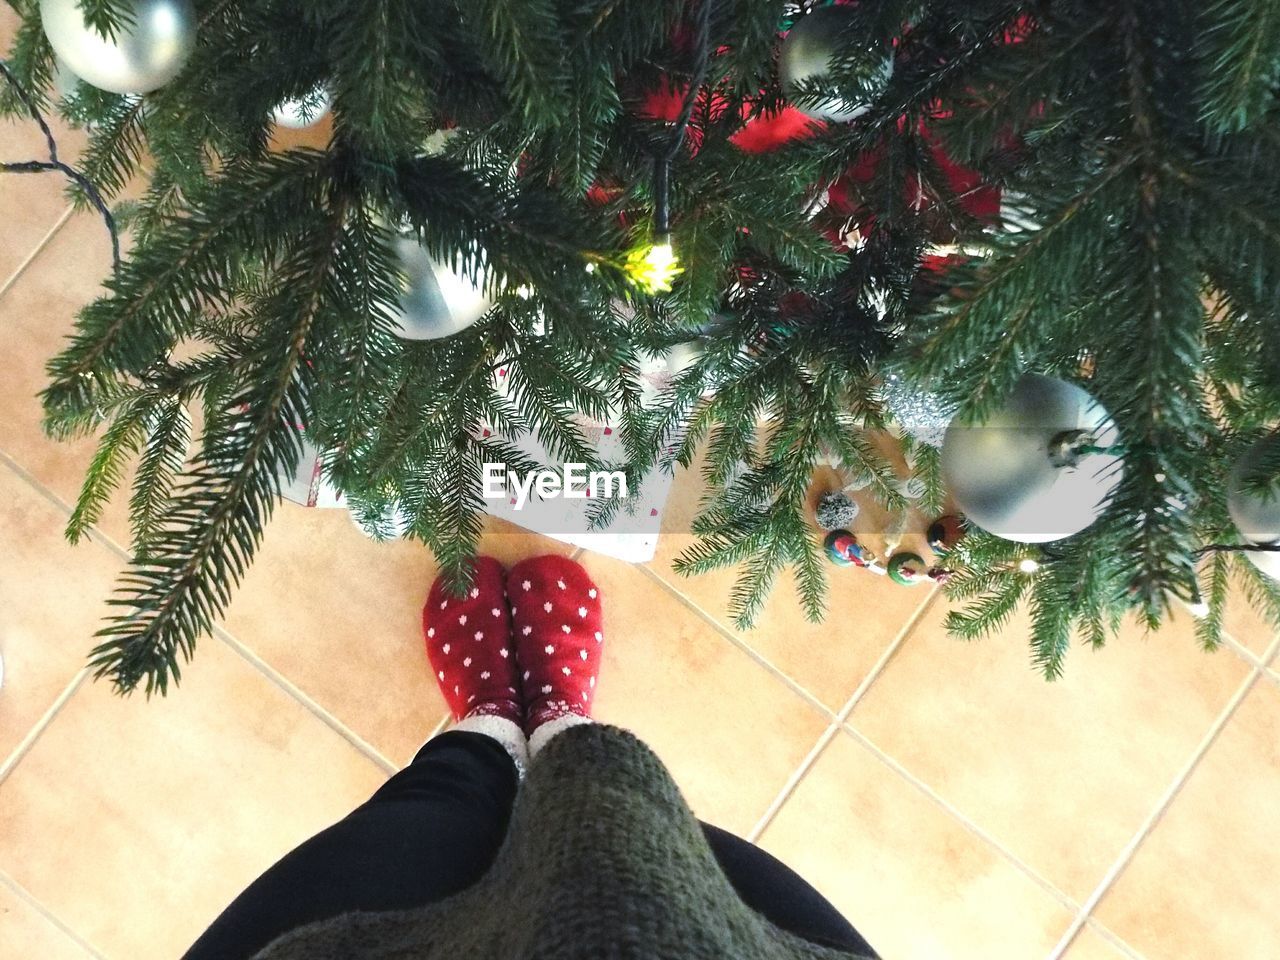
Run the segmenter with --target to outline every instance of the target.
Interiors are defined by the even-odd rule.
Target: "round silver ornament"
[[[58,100],[65,102],[79,93],[80,78],[75,75],[59,57],[55,57],[51,74],[51,86]]]
[[[324,118],[330,111],[332,104],[332,99],[327,87],[319,86],[302,98],[284,100],[273,109],[271,116],[272,122],[278,126],[290,129],[303,129],[314,125]]]
[[[1088,527],[1099,515],[1123,475],[1123,465],[1119,455],[1095,448],[1114,448],[1119,438],[1108,412],[1080,387],[1055,378],[1028,374],[1019,381],[1006,406],[978,425],[955,422],[947,430],[942,450],[942,471],[955,502],[973,523],[1002,538],[1025,543],[1047,542],[1070,536]]]
[[[395,244],[403,279],[402,292],[397,311],[391,316],[397,327],[396,334],[404,339],[415,340],[439,339],[458,333],[479,321],[493,304],[485,292],[484,277],[471,278],[436,260],[413,237],[398,237]]]
[[[944,437],[955,411],[953,407],[934,394],[918,388],[897,374],[887,374],[881,383],[881,393],[884,407],[891,421],[912,438],[931,447],[942,447]]]
[[[183,68],[195,47],[197,20],[192,0],[131,0],[127,5],[133,22],[119,30],[113,39],[104,37],[86,23],[76,0],[41,0],[40,6],[43,29],[58,57],[76,76],[95,87],[118,94],[140,94],[155,90],[172,80]]]
[[[1264,454],[1280,445],[1280,437],[1267,437],[1249,447],[1233,467],[1228,481],[1227,504],[1232,520],[1243,537],[1254,544],[1268,544],[1280,542],[1280,492],[1268,494],[1246,489],[1245,478],[1256,470]]]
[[[349,510],[348,514],[353,524],[369,539],[382,541],[403,539],[411,527],[411,519],[405,510],[398,505],[388,507],[380,518],[372,518],[360,515],[354,510]]]
[[[863,100],[851,101],[835,95],[820,99],[800,92],[799,85],[821,83],[830,75],[832,59],[837,55],[842,33],[856,14],[848,6],[826,6],[814,10],[796,22],[782,42],[779,57],[779,72],[785,94],[799,110],[815,119],[833,122],[848,122],[869,111],[872,103]],[[886,56],[866,79],[866,96],[869,101],[882,93],[887,86],[894,69],[892,56]],[[868,57],[877,55],[869,50]]]

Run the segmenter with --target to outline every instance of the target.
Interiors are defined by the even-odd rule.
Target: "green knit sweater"
[[[556,736],[535,761],[515,805],[508,836],[491,869],[476,885],[444,901],[409,911],[348,914],[293,930],[262,950],[254,960],[574,960],[826,960],[851,960],[852,954],[815,946],[773,926],[741,901],[716,862],[698,824],[663,765],[644,744],[625,731],[600,725],[581,725]]]

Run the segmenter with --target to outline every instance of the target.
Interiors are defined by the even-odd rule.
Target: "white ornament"
[[[51,85],[58,99],[65,102],[79,93],[80,78],[64,63],[60,57],[55,57],[51,78]]]
[[[404,339],[415,340],[440,339],[463,331],[481,319],[492,305],[485,291],[485,278],[483,274],[473,279],[434,259],[413,237],[398,237],[394,243],[403,280],[399,307],[389,315],[396,327],[395,333]]]
[[[371,522],[366,522],[354,512],[350,513],[352,521],[363,534],[371,539],[380,540],[392,540],[404,538],[408,532],[411,525],[411,521],[407,513],[397,506],[389,507],[379,523]],[[447,601],[441,603],[441,609],[445,608]]]
[[[1270,495],[1245,488],[1245,478],[1255,471],[1266,452],[1280,447],[1280,437],[1273,436],[1265,438],[1249,447],[1233,467],[1228,483],[1227,504],[1232,519],[1241,535],[1250,542],[1257,544],[1268,544],[1280,542],[1280,478],[1273,478],[1275,490]]]
[[[43,29],[57,56],[80,79],[100,89],[119,94],[143,94],[162,87],[181,71],[195,48],[197,21],[193,0],[131,0],[125,4],[132,24],[123,26],[110,40],[86,23],[77,0],[41,0],[40,11]]]
[[[330,111],[332,104],[332,98],[327,88],[323,86],[318,86],[304,97],[284,100],[273,109],[271,115],[272,122],[278,126],[290,129],[303,129],[314,125],[322,120]]]
[[[1027,543],[1046,542],[1068,537],[1088,527],[1099,515],[1123,474],[1122,460],[1112,452],[1084,451],[1064,462],[1063,451],[1083,445],[1110,449],[1118,443],[1118,433],[1107,411],[1080,387],[1048,376],[1026,375],[1020,380],[1006,406],[978,425],[954,422],[947,430],[942,450],[942,471],[956,504],[973,523],[1004,539]]]
[[[818,97],[802,95],[799,84],[813,85],[829,78],[833,58],[837,54],[842,34],[855,15],[851,8],[842,6],[827,6],[815,9],[796,22],[782,42],[779,58],[779,73],[784,92],[796,107],[814,119],[835,122],[848,122],[868,112],[872,105],[864,100],[850,101],[838,96]],[[865,82],[865,97],[873,99],[883,92],[893,74],[894,66],[892,55],[883,58]],[[868,56],[877,56],[875,52],[868,50]]]

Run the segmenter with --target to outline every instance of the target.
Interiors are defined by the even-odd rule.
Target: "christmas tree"
[[[1158,626],[1175,598],[1202,605],[1201,641],[1216,645],[1232,571],[1246,578],[1251,598],[1280,627],[1272,521],[1280,466],[1280,108],[1280,5],[1273,0],[1123,0],[1119,2],[638,0],[8,0],[22,16],[0,109],[29,117],[55,111],[90,130],[90,145],[76,171],[38,159],[25,169],[64,169],[80,205],[116,203],[112,229],[130,229],[133,244],[50,367],[44,402],[51,434],[102,433],[69,529],[73,541],[92,525],[131,467],[134,560],[92,662],[122,690],[163,691],[224,607],[255,551],[306,435],[327,452],[329,477],[371,523],[395,513],[462,582],[481,529],[483,463],[528,464],[513,441],[531,432],[554,458],[644,474],[705,455],[708,496],[683,572],[743,564],[733,608],[749,624],[781,568],[794,566],[807,613],[821,617],[826,562],[804,507],[815,465],[831,461],[891,511],[907,508],[900,481],[875,439],[897,420],[924,511],[939,511],[952,483],[936,438],[900,410],[925,410],[924,422],[988,423],[1033,384],[1076,383],[1110,415],[1114,444],[1084,430],[1055,433],[1055,470],[1101,455],[1112,463],[1096,518],[1070,536],[1009,538],[979,524],[947,554],[950,593],[969,602],[950,623],[965,638],[996,630],[1022,602],[1033,609],[1033,659],[1049,677],[1058,674],[1073,635],[1099,645],[1130,611]],[[447,336],[404,328],[403,284],[411,259],[482,289],[486,309]],[[270,150],[272,123],[303,123],[331,111],[332,135],[325,149]],[[644,357],[692,345],[692,360],[653,403],[637,378]],[[601,465],[574,414],[617,420],[629,462]],[[147,189],[126,203],[118,195],[145,170]],[[1235,498],[1264,518],[1243,531]],[[193,409],[205,425],[190,451]]]

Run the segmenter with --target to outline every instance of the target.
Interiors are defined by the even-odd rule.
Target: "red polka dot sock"
[[[564,556],[550,555],[521,562],[507,574],[507,592],[512,607],[513,635],[517,650],[525,711],[525,730],[535,751],[553,729],[590,719],[603,646],[601,597],[584,567]]]
[[[423,613],[423,622],[427,652],[436,679],[455,720],[480,716],[500,717],[519,725],[523,717],[515,655],[511,642],[510,615],[504,593],[504,572],[499,562],[489,556],[476,559],[473,583],[467,595],[459,598],[449,590],[440,576],[433,583]]]

